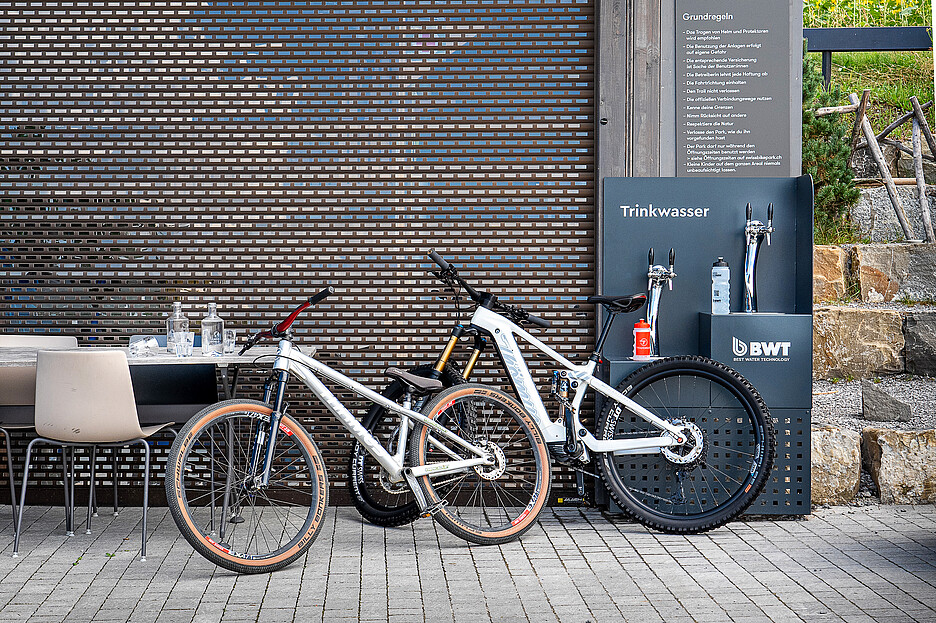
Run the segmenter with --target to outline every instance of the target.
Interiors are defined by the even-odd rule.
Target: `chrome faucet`
[[[766,225],[760,221],[752,219],[752,208],[749,202],[746,207],[746,223],[745,227],[746,249],[744,268],[744,282],[745,290],[744,311],[748,313],[757,312],[757,301],[755,285],[755,277],[758,251],[765,238],[769,247],[770,244],[770,236],[774,229],[772,225],[773,213],[773,204],[769,202],[767,210],[767,221]]]
[[[648,255],[648,301],[648,322],[650,326],[651,356],[659,356],[659,340],[657,323],[660,298],[664,284],[668,284],[669,290],[673,289],[672,281],[676,274],[674,270],[675,251],[671,248],[669,255],[669,269],[662,265],[654,265],[654,250],[650,247]]]

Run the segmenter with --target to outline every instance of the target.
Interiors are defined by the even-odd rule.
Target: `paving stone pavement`
[[[126,509],[117,517],[96,518],[92,535],[64,536],[61,508],[28,507],[19,558],[12,558],[12,530],[8,507],[0,508],[0,536],[9,539],[0,555],[0,612],[4,621],[270,622],[325,621],[475,622],[479,621],[590,622],[869,622],[936,622],[936,505],[843,507],[816,510],[808,519],[739,521],[703,535],[676,536],[653,533],[638,525],[591,510],[547,509],[538,525],[517,542],[495,547],[470,546],[425,519],[405,528],[383,529],[363,523],[351,508],[329,508],[327,524],[303,561],[272,575],[239,576],[217,568],[194,553],[177,531],[165,509],[152,509],[147,562],[138,561],[140,509]]]

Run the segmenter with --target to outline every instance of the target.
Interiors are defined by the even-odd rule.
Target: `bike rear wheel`
[[[771,471],[775,454],[776,437],[767,408],[759,394],[741,375],[724,365],[703,357],[691,356],[660,360],[639,369],[622,381],[617,389],[661,419],[685,425],[696,433],[688,444],[667,448],[655,454],[621,455],[603,454],[599,456],[600,471],[612,497],[629,516],[654,529],[672,533],[696,533],[716,528],[734,519],[748,508],[764,487]],[[601,439],[616,439],[659,434],[657,429],[616,402],[608,400],[597,423]]]
[[[548,499],[550,486],[550,462],[549,453],[536,424],[519,403],[499,390],[476,384],[464,384],[452,388],[436,396],[423,410],[424,415],[473,444],[486,449],[494,465],[470,467],[460,472],[418,478],[418,483],[431,508],[435,509],[434,518],[450,532],[468,541],[485,545],[500,544],[517,538],[532,527]],[[436,466],[455,460],[473,458],[469,453],[431,432],[428,426],[417,424],[410,442],[410,466]]]
[[[355,442],[347,467],[352,503],[364,519],[373,524],[388,527],[401,526],[410,523],[419,517],[419,508],[406,482],[393,483],[387,477],[385,471],[360,443]],[[393,454],[396,449],[396,442],[401,418],[375,402],[361,424]],[[392,381],[382,392],[383,396],[395,402],[401,401],[406,391],[401,381]],[[445,388],[466,382],[451,365],[447,365],[440,378]],[[409,372],[428,378],[434,370],[433,366],[428,364],[411,368]]]
[[[276,440],[269,482],[265,487],[254,487],[249,472],[249,463],[258,432],[268,430],[271,412],[269,405],[249,400],[228,400],[208,407],[193,417],[179,433],[170,451],[166,480],[167,499],[172,516],[184,537],[201,555],[221,567],[240,573],[261,573],[274,571],[288,565],[304,554],[312,544],[322,524],[327,503],[327,478],[324,463],[317,447],[301,425],[288,415],[282,417]]]

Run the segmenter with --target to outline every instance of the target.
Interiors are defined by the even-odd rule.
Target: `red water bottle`
[[[651,337],[650,333],[651,327],[644,319],[640,319],[634,326],[634,351],[633,360],[651,360]]]

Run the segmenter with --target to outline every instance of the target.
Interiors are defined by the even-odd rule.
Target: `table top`
[[[50,348],[0,347],[0,367],[36,367],[36,354],[38,350],[85,351],[89,349],[102,350],[120,350],[126,354],[130,365],[175,365],[212,364],[218,366],[250,364],[259,357],[266,357],[265,361],[271,361],[271,355],[276,354],[276,347],[267,346],[253,348],[242,356],[235,354],[216,356],[206,356],[201,354],[199,349],[195,349],[195,355],[188,357],[177,357],[167,352],[161,352],[143,357],[130,357],[128,348],[109,347]],[[305,348],[306,353],[311,349]]]

